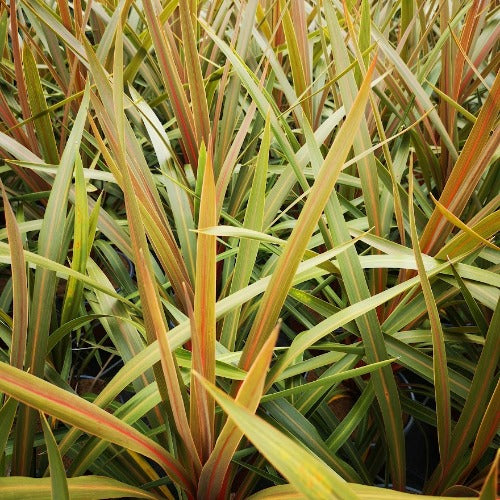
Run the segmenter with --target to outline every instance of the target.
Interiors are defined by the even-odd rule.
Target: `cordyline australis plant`
[[[497,5],[480,0],[466,2],[250,0],[241,2],[162,0],[81,1],[13,0],[0,3],[0,132],[2,211],[0,249],[0,498],[224,498],[401,499],[418,492],[431,496],[495,499],[497,488],[499,402],[498,365],[500,353],[499,254],[494,239],[500,226],[498,158],[500,96]]]

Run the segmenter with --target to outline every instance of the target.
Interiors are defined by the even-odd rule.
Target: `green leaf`
[[[461,254],[463,255],[473,251],[480,246],[480,241],[474,236],[468,232],[460,232],[447,242],[439,251],[436,255],[436,259],[445,259],[448,257],[454,257]],[[500,231],[500,212],[495,211],[482,219],[471,228],[475,233],[486,239],[490,238]]]
[[[449,462],[451,432],[452,428],[449,380],[447,358],[443,332],[438,310],[422,257],[416,229],[413,208],[413,169],[410,163],[409,182],[409,219],[412,242],[422,289],[431,325],[433,352],[433,365],[437,421],[438,439],[441,462],[445,463]]]
[[[265,402],[289,396],[295,394],[304,394],[308,391],[317,387],[330,386],[337,382],[370,373],[375,371],[394,362],[396,359],[390,359],[356,368],[320,378],[314,381],[291,388],[269,394],[262,397],[262,402]]]
[[[439,203],[443,206],[457,218],[461,215],[481,177],[488,166],[497,148],[500,135],[500,129],[496,128],[490,136],[490,132],[494,127],[498,114],[495,103],[500,99],[500,78],[498,74],[492,89],[483,105],[474,125],[446,183],[445,187],[439,199]],[[424,253],[435,254],[441,249],[453,226],[436,206],[420,240],[420,244]]]
[[[478,241],[482,245],[484,245],[498,251],[500,248],[491,242],[487,240],[471,228],[465,224],[457,217],[431,195],[430,195],[440,213],[452,224],[468,234],[470,236]]]
[[[485,481],[481,490],[479,500],[488,500],[493,498],[497,495],[498,489],[498,479],[500,456],[500,451],[497,450],[495,458],[491,465],[490,470]]]
[[[319,173],[293,231],[272,275],[270,287],[266,290],[244,348],[240,364],[243,369],[248,368],[276,322],[291,285],[294,274],[303,256],[310,238],[322,213],[348,154],[358,126],[363,117],[364,110],[369,96],[371,76],[374,68],[374,63],[366,77],[350,113],[336,137]]]
[[[482,421],[488,413],[492,416],[492,408],[495,404],[495,375],[500,357],[500,344],[497,337],[500,330],[500,305],[498,305],[491,321],[482,351],[476,366],[470,389],[460,417],[451,434],[450,454],[446,461],[442,460],[429,482],[429,488],[433,487],[438,481],[446,487],[450,485],[456,477],[460,470],[456,465],[466,452],[474,439],[474,449],[484,449],[488,447],[493,437],[490,431],[497,427],[489,422],[492,427],[483,426]],[[477,460],[478,454],[473,452],[473,457]],[[479,429],[480,426],[484,427],[480,433]],[[492,419],[499,419],[498,415]]]
[[[368,486],[359,484],[350,484],[350,486],[360,499],[365,500],[415,500],[415,494],[397,492],[379,487]],[[287,499],[300,500],[308,498],[301,494],[291,485],[281,485],[265,489],[249,497],[249,500],[283,500]],[[453,500],[457,497],[443,496],[438,497],[422,495],[418,499],[427,500],[439,499],[442,500]],[[477,496],[473,497],[464,497],[465,500],[477,500]]]
[[[50,427],[44,414],[40,412],[40,417],[49,459],[52,498],[57,498],[63,500],[69,500],[69,493],[66,475],[62,459],[57,446],[57,443],[53,435]]]
[[[285,245],[286,241],[276,237],[269,235],[257,230],[245,227],[221,226],[213,226],[202,229],[198,229],[197,232],[203,234],[224,237],[231,237],[244,239],[281,245]],[[240,248],[238,252],[241,252],[241,243]],[[247,210],[247,215],[251,211]]]
[[[83,172],[83,167],[81,159],[77,154],[75,165],[75,214],[74,229],[73,250],[71,268],[83,274],[85,274],[91,246],[88,241],[89,237],[89,219],[87,199],[87,194]],[[61,323],[65,323],[77,316],[80,305],[83,292],[83,284],[74,278],[70,277],[68,281],[64,300],[63,309],[61,316]]]
[[[178,484],[188,491],[192,489],[192,485],[183,466],[155,442],[101,408],[77,396],[55,386],[37,377],[0,362],[0,390],[21,402],[78,428],[86,432],[148,457],[164,468],[166,473]]]
[[[12,276],[13,314],[12,335],[10,355],[10,364],[23,370],[25,359],[28,322],[28,311],[29,307],[26,269],[26,265],[21,235],[14,213],[9,203],[3,184],[0,182],[2,193],[7,233],[9,240],[9,246],[11,261]]]
[[[203,468],[198,485],[199,491],[206,492],[206,498],[217,499],[223,490],[223,484],[230,463],[243,435],[234,422],[228,419],[219,435],[215,446],[209,458]],[[235,401],[254,413],[260,402],[267,372],[278,335],[280,325],[278,324],[265,344],[240,387]]]
[[[16,412],[18,406],[18,402],[13,398],[8,398],[0,410],[0,460],[2,459],[8,440],[14,420]]]
[[[253,180],[243,226],[245,233],[262,231],[263,226],[266,184],[270,143],[270,119],[267,115],[262,140],[256,162]],[[256,259],[259,247],[259,243],[255,241],[242,240],[239,245],[234,272],[231,284],[230,293],[234,293],[248,285]],[[236,342],[237,331],[240,315],[240,308],[236,308],[224,320],[220,339],[222,344],[226,346],[229,350],[233,350]]]
[[[451,269],[456,280],[460,288],[462,294],[466,302],[470,312],[476,324],[479,328],[484,337],[486,336],[488,329],[488,324],[480,308],[474,299],[472,295],[464,281],[459,274],[453,265],[450,265],[450,269]]]
[[[344,444],[349,438],[361,421],[366,415],[375,397],[372,384],[369,384],[363,391],[351,409],[348,415],[344,418],[330,435],[326,441],[326,443],[331,453],[336,453]]]
[[[90,475],[76,478],[71,478],[67,479],[69,493],[72,500],[89,500],[89,493],[92,499],[96,500],[112,498],[140,498],[158,500],[157,496],[141,489],[121,482],[111,478],[95,476]],[[4,500],[16,500],[20,498],[30,498],[30,500],[52,500],[60,497],[53,497],[51,487],[51,478],[40,478],[18,477],[0,477],[0,491]]]
[[[23,62],[29,101],[32,115],[36,116],[34,123],[45,161],[51,164],[59,164],[59,157],[53,129],[49,114],[47,114],[47,106],[44,95],[44,91],[42,87],[35,59],[27,42],[23,48]]]
[[[302,443],[311,451],[345,479],[352,482],[361,482],[368,479],[363,466],[359,467],[359,464],[355,464],[356,469],[335,454],[332,454],[324,442],[315,426],[297,409],[286,400],[281,399],[262,404],[264,408],[285,432],[296,438]]]
[[[199,372],[211,383],[215,383],[216,320],[215,312],[216,294],[216,237],[199,232],[197,243],[197,252],[194,309],[193,314],[193,329],[191,333],[192,349],[192,373]],[[190,422],[192,435],[203,463],[207,460],[212,451],[215,439],[214,432],[215,404],[213,400],[199,383],[192,375],[190,389]],[[198,227],[202,229],[212,226],[216,223],[216,210],[215,183],[211,155],[207,152],[201,195]]]
[[[225,394],[214,386],[200,378],[205,387],[242,432],[251,440],[256,447],[285,478],[301,493],[307,498],[313,500],[324,500],[337,499],[354,500],[358,497],[345,481],[322,461],[303,447],[279,431]]]
[[[62,156],[56,177],[54,181],[44,217],[38,240],[38,255],[58,263],[63,257],[61,250],[63,239],[64,224],[66,219],[66,209],[76,155],[81,142],[89,103],[89,85],[87,85],[80,108],[74,122],[73,127]],[[36,269],[31,305],[29,313],[28,338],[25,366],[33,375],[38,376],[43,375],[52,312],[52,308],[46,306],[48,300],[53,300],[56,286],[56,272],[42,268]],[[29,473],[34,433],[34,425],[35,413],[28,409],[21,407],[19,418],[16,428],[17,439],[14,451],[14,473],[25,475]]]
[[[209,145],[211,133],[210,128],[208,107],[201,69],[200,62],[200,56],[197,49],[195,35],[197,24],[197,11],[193,12],[189,0],[179,0],[179,7],[180,21],[182,33],[183,45],[185,52],[186,73],[189,85],[193,116],[197,118],[193,120],[197,139],[197,145],[201,144],[201,141]],[[197,4],[193,3],[196,9]]]
[[[494,431],[499,428],[500,420],[500,415],[498,411],[498,407],[500,403],[500,379],[497,383],[489,401],[485,412],[482,418],[475,438],[469,463],[467,469],[461,474],[464,476],[470,472],[476,465],[489,447],[494,436]]]

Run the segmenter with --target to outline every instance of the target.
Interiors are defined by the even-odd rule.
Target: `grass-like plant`
[[[499,255],[494,239],[500,227],[498,158],[500,95],[497,3],[485,2],[289,0],[207,1],[171,0],[12,0],[0,3],[0,168],[4,223],[0,229],[0,499],[219,498],[402,499],[417,491],[432,496],[495,499],[497,489],[500,398],[498,374],[500,352]]]

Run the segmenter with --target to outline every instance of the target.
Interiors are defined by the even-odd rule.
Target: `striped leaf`
[[[148,457],[158,463],[175,482],[188,491],[193,487],[183,466],[176,461],[173,457],[156,443],[106,411],[81,398],[28,373],[0,362],[0,390],[21,402],[91,434]]]

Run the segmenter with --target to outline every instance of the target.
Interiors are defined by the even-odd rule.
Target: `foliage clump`
[[[498,159],[500,93],[496,3],[472,2],[268,1],[81,1],[13,0],[0,4],[0,170],[3,204],[0,238],[0,498],[36,498],[403,498],[418,491],[430,495],[494,498],[497,486],[500,324],[497,232],[500,226]]]

